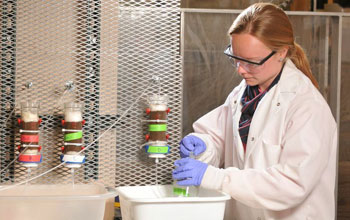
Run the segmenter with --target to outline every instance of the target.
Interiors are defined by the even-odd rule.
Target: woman
[[[181,159],[175,162],[176,169],[172,172],[179,185],[199,185],[206,188],[220,190],[229,194],[233,198],[227,203],[225,219],[249,220],[254,219],[270,219],[297,220],[306,219],[329,220],[335,217],[335,183],[336,167],[337,127],[328,105],[317,89],[318,85],[312,74],[308,61],[301,47],[295,42],[291,23],[285,13],[275,5],[267,3],[259,3],[251,6],[242,12],[233,23],[229,31],[231,43],[225,51],[243,80],[231,93],[224,104],[210,112],[195,122],[193,126],[195,132],[185,137],[180,144]],[[195,155],[196,159],[189,158],[190,152]]]

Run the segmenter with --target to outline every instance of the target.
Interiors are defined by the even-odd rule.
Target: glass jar
[[[66,122],[78,122],[83,120],[82,117],[82,106],[80,103],[72,102],[68,102],[64,104],[64,118]]]
[[[38,122],[39,120],[38,111],[39,113],[39,108],[40,106],[38,102],[30,101],[24,101],[26,102],[21,102],[21,120],[25,122]]]

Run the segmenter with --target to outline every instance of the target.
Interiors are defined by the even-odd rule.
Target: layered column
[[[147,144],[146,142],[145,149],[150,158],[164,158],[169,152],[169,146],[167,145],[167,141],[169,137],[167,133],[167,117],[170,110],[167,106],[168,101],[168,97],[164,95],[163,96],[159,95],[153,95],[148,98],[148,102],[149,106],[146,110],[146,112],[149,116],[148,123],[148,132],[149,132],[146,136]]]
[[[65,162],[66,167],[76,168],[81,166],[81,164],[85,162],[85,156],[80,152],[83,148],[83,133],[82,129],[85,122],[82,117],[82,106],[78,103],[71,102],[65,103],[64,112],[64,119],[62,122],[63,127],[62,131],[64,135],[64,145],[62,148],[61,162]]]
[[[26,101],[21,103],[21,117],[18,121],[20,128],[20,136],[21,144],[22,145],[18,146],[20,154],[18,160],[23,166],[30,167],[36,167],[42,160],[42,156],[40,152],[41,150],[41,146],[39,146],[39,125],[41,121],[39,118],[38,113],[39,107],[39,103],[30,101]]]

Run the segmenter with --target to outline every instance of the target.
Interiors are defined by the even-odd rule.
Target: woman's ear
[[[283,47],[282,49],[277,52],[278,56],[279,59],[283,59],[283,61],[286,57],[289,49],[288,47]]]

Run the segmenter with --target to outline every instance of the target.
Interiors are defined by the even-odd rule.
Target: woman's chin
[[[255,86],[259,84],[253,79],[249,78],[248,78],[246,79],[245,80],[246,84],[250,86]]]

